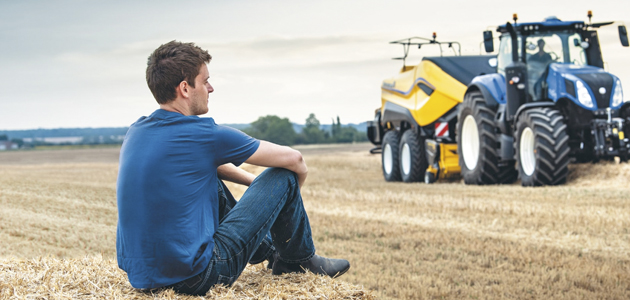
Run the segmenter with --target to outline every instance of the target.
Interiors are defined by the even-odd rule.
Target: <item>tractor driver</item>
[[[529,60],[533,62],[537,62],[547,64],[552,61],[552,58],[550,54],[544,51],[545,43],[545,42],[542,38],[537,41],[538,49],[539,51],[529,57]]]
[[[237,130],[216,124],[212,118],[197,117],[208,112],[208,98],[213,89],[209,82],[208,64],[211,58],[210,54],[192,43],[171,41],[157,48],[149,57],[146,72],[146,80],[159,108],[150,115],[140,118],[129,128],[121,149],[117,189],[118,220],[116,248],[118,265],[125,271],[132,286],[144,290],[166,287],[183,294],[204,295],[215,284],[231,285],[240,275],[248,263],[259,263],[267,259],[274,275],[308,270],[314,273],[336,277],[346,272],[351,267],[347,260],[326,258],[316,255],[307,214],[304,209],[300,190],[307,176],[307,166],[300,153],[294,149],[255,139]],[[237,203],[222,180],[250,186]],[[269,168],[257,177],[237,167],[244,162]]]
[[[528,62],[529,92],[532,98],[533,99],[537,100],[541,99],[542,95],[542,83],[547,65],[553,61],[552,56],[548,53],[544,51],[545,45],[545,41],[541,38],[537,40],[538,52],[529,56],[528,58]]]

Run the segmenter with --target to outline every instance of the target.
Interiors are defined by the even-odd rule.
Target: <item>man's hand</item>
[[[226,164],[222,165],[217,168],[217,172],[220,179],[247,186],[251,185],[256,176],[248,172],[237,167],[231,163]]]
[[[267,167],[278,167],[287,169],[297,174],[299,186],[302,187],[306,179],[308,171],[306,164],[300,152],[289,147],[279,145],[264,141],[260,141],[260,144],[256,152],[248,159],[245,162],[250,164]]]

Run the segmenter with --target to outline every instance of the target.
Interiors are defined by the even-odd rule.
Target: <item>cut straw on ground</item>
[[[218,286],[210,290],[205,297],[197,297],[180,295],[169,289],[152,294],[141,292],[131,287],[124,272],[119,269],[114,260],[108,260],[98,256],[87,256],[83,258],[71,259],[61,259],[50,257],[42,257],[26,260],[14,258],[0,260],[0,299],[196,299],[339,299],[375,299],[373,294],[361,287],[340,280],[312,274],[290,274],[275,276],[262,264],[248,266],[232,287]]]

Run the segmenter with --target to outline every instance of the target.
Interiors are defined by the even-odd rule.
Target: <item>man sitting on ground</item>
[[[208,52],[191,43],[172,41],[159,47],[150,55],[146,72],[147,83],[160,108],[147,117],[142,117],[130,126],[121,149],[117,192],[118,218],[117,239],[117,257],[119,267],[125,271],[133,287],[143,289],[167,287],[184,294],[203,295],[215,284],[231,285],[239,276],[249,262],[258,263],[268,259],[273,275],[309,271],[334,277],[344,274],[350,267],[348,260],[330,259],[315,255],[309,220],[303,206],[300,190],[307,178],[307,166],[300,153],[293,149],[254,139],[237,130],[215,124],[214,119],[196,117],[208,112],[208,98],[213,89],[209,82],[209,74],[207,64],[212,59]],[[237,203],[222,180],[250,186]],[[269,168],[257,177],[237,167],[244,162]]]

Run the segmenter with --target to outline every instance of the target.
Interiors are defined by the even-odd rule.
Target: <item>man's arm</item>
[[[220,179],[247,186],[251,185],[256,176],[248,172],[237,167],[231,163],[226,164],[222,165],[217,168],[217,172]]]
[[[297,174],[299,186],[302,187],[306,179],[308,171],[306,164],[300,152],[289,147],[279,145],[264,141],[260,141],[260,145],[254,154],[248,158],[245,162],[250,164],[267,167],[275,167],[284,168]]]

